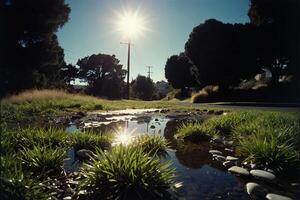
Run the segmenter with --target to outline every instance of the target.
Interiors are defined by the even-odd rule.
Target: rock
[[[214,154],[222,155],[223,153],[221,151],[217,150],[209,150],[209,153]]]
[[[234,167],[230,167],[228,170],[229,172],[234,173],[236,174],[245,176],[249,176],[250,174],[248,170],[244,168],[236,166],[232,166]]]
[[[223,111],[219,110],[220,111],[215,111],[215,115],[219,115],[223,114]]]
[[[163,109],[159,111],[161,112],[159,113],[166,113],[171,111],[168,109]]]
[[[232,146],[233,145],[233,141],[224,141],[224,145],[228,146]],[[233,151],[233,150],[232,149],[232,151]]]
[[[266,195],[266,199],[271,200],[292,200],[292,199],[286,196],[276,194],[272,193],[269,193]]]
[[[271,169],[267,169],[266,171],[271,172],[269,173],[275,174],[275,171]]]
[[[256,183],[250,182],[246,184],[247,193],[253,198],[256,199],[264,199],[264,198],[267,193],[267,189],[266,189],[260,185]]]
[[[226,161],[233,161],[234,162],[239,160],[239,158],[231,156],[227,156],[226,159]]]
[[[87,159],[91,157],[93,155],[94,155],[92,151],[85,149],[81,149],[77,151],[76,154],[78,156],[83,159]]]
[[[212,137],[212,142],[219,143],[223,144],[224,139],[222,137],[218,136],[213,138]]]
[[[223,150],[230,152],[234,152],[234,150],[232,149],[226,148]]]
[[[273,174],[267,171],[261,170],[252,170],[251,169],[250,174],[253,176],[259,179],[269,182],[274,182],[276,178],[277,177]]]
[[[155,129],[155,126],[153,125],[150,126],[151,129]]]
[[[224,163],[223,161],[223,166],[227,167],[231,167],[235,164],[233,162],[229,161],[225,161]]]
[[[298,188],[296,187],[300,187],[300,183],[294,182],[296,183],[293,183],[289,184],[293,187]]]
[[[216,154],[214,154],[212,155],[215,160],[220,161],[225,161],[226,159],[224,156]]]
[[[208,109],[207,114],[214,114],[214,110],[209,110]]]
[[[250,166],[251,169],[256,169],[257,168],[257,164],[253,163],[251,163]]]

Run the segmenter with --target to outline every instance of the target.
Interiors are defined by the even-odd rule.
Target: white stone
[[[76,154],[78,156],[81,158],[85,159],[90,158],[93,154],[93,152],[89,150],[85,149],[81,149],[77,151]]]
[[[294,200],[286,196],[276,194],[272,193],[269,193],[266,195],[266,199],[271,200]]]
[[[234,167],[230,167],[228,170],[229,172],[245,176],[249,176],[249,174],[250,174],[248,170],[244,168],[236,166],[232,166]]]
[[[263,199],[267,193],[267,189],[266,189],[260,185],[259,184],[252,182],[250,182],[246,184],[247,193],[253,198],[256,199]]]
[[[274,182],[276,178],[277,177],[273,174],[267,171],[261,170],[252,170],[251,169],[250,174],[253,176],[259,179],[270,182]]]
[[[233,162],[229,161],[225,161],[224,163],[223,161],[223,166],[227,167],[231,167],[235,164]]]
[[[227,156],[226,159],[228,161],[238,161],[239,159],[240,158],[229,156]]]
[[[222,152],[218,150],[209,150],[209,153],[214,154],[222,155]]]

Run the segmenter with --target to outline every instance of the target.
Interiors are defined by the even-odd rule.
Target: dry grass
[[[63,90],[52,90],[48,89],[42,90],[32,89],[34,90],[28,90],[23,92],[16,95],[13,95],[3,100],[3,102],[18,103],[31,102],[35,101],[48,100],[55,100],[72,99],[82,101],[99,101],[99,99],[95,97],[85,95],[77,94],[72,94],[67,92]]]
[[[219,90],[219,86],[215,85],[210,85],[208,86],[207,86],[203,88],[199,91],[196,93],[192,94],[191,101],[193,103],[201,102],[206,99],[212,94],[217,93]]]

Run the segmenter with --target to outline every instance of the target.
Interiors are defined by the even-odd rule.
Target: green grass
[[[275,170],[279,172],[288,171],[290,168],[299,166],[300,135],[300,122],[298,113],[246,111],[233,111],[225,115],[213,117],[201,123],[188,123],[180,126],[176,134],[177,138],[187,140],[195,143],[209,138],[209,136],[219,135],[223,135],[236,141],[238,145],[238,149],[241,154],[246,160]]]
[[[22,149],[27,148],[31,149],[32,148],[37,145],[44,146],[52,148],[60,147],[66,147],[70,145],[70,142],[69,137],[67,133],[61,129],[55,128],[49,128],[45,129],[41,128],[23,128],[25,129],[17,128],[19,129],[9,130],[7,129],[3,130],[2,135],[1,145],[2,149],[1,151],[5,152],[17,152]]]
[[[46,117],[61,116],[70,113],[82,111],[84,112],[94,110],[116,110],[130,108],[164,108],[187,109],[193,109],[193,106],[180,104],[176,101],[151,101],[129,100],[108,100],[85,95],[71,94],[61,90],[28,90],[30,91],[25,91],[17,95],[11,96],[1,100],[1,109],[3,121],[12,123],[16,123],[16,121],[29,121],[34,119],[37,120],[41,117]]]
[[[150,156],[150,154],[145,154],[143,149],[130,146],[126,147],[121,145],[113,148],[110,152],[98,151],[95,158],[89,163],[84,164],[81,174],[82,175],[81,186],[81,190],[87,190],[87,195],[94,199],[162,199],[166,198],[167,191],[173,183],[174,173],[174,169],[170,167],[170,163],[163,163],[158,159]]]
[[[246,156],[246,160],[268,168],[278,172],[286,171],[295,167],[299,166],[300,156],[299,152],[294,148],[292,142],[284,142],[280,136],[276,136],[272,134],[266,134],[266,131],[261,133],[257,133],[251,136],[246,138],[242,138],[240,141],[240,146],[239,150],[241,151],[242,155]],[[283,137],[287,137],[284,134]]]
[[[203,124],[199,122],[195,123],[184,123],[179,126],[177,132],[176,137],[179,139],[181,139],[189,141],[198,142],[203,141],[207,141],[211,139],[211,137],[207,130],[205,126],[201,125]]]
[[[39,181],[33,178],[28,176],[23,172],[22,165],[19,161],[11,157],[7,156],[1,156],[0,165],[0,191],[2,200],[20,200],[39,199],[44,200],[49,199],[50,193],[46,191],[46,189],[43,184]]]
[[[162,155],[162,156],[167,154],[168,143],[167,142],[163,137],[157,134],[142,134],[144,135],[140,135],[135,138],[132,144],[134,146],[141,147],[145,153],[148,153],[152,155]]]
[[[42,177],[47,177],[53,175],[57,175],[61,173],[62,171],[63,162],[66,157],[66,150],[57,148],[55,149],[48,148],[41,146],[36,146],[32,149],[24,149],[24,150],[20,152],[23,165],[24,168],[35,176]]]
[[[111,133],[104,133],[84,132],[77,132],[70,135],[72,146],[73,146],[75,150],[85,149],[95,151],[96,148],[100,148],[104,150],[110,149],[113,136]]]

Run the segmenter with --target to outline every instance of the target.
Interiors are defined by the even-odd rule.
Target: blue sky
[[[184,45],[187,40],[189,35],[193,28],[208,19],[213,18],[228,23],[244,23],[249,21],[247,14],[249,4],[249,0],[65,0],[71,6],[71,12],[69,20],[58,33],[59,42],[65,51],[65,59],[67,63],[76,64],[77,60],[86,56],[99,53],[115,54],[126,69],[127,57],[127,50],[125,45],[121,45],[120,42],[125,42],[122,33],[116,31],[117,14],[129,8],[133,11],[138,10],[140,15],[147,21],[146,25],[149,30],[137,38],[133,39],[134,46],[132,49],[130,79],[135,78],[138,74],[147,75],[147,70],[146,66],[153,66],[152,71],[153,71],[152,78],[156,81],[165,79],[164,74],[164,68],[167,58],[173,55],[184,51]]]

